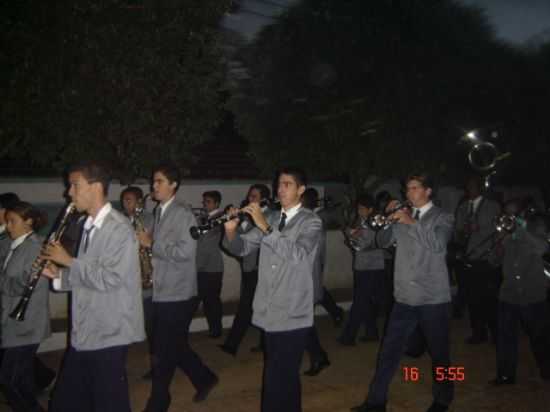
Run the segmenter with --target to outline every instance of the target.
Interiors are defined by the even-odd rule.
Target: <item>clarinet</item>
[[[27,308],[35,288],[41,277],[43,271],[48,262],[47,260],[41,260],[39,255],[32,264],[32,270],[30,278],[17,305],[9,315],[9,317],[17,321],[24,321]],[[61,238],[66,228],[69,221],[69,217],[76,211],[74,204],[70,203],[65,210],[62,218],[56,230],[50,234],[50,236],[44,242],[43,246],[44,246],[53,241],[59,241]]]
[[[213,229],[224,224],[226,222],[238,218],[242,219],[246,217],[246,213],[239,210],[238,214],[234,215],[231,215],[227,213],[217,217],[209,219],[205,224],[197,226],[190,227],[190,234],[193,239],[197,240],[204,235]],[[269,206],[270,202],[267,200],[262,200],[259,206],[263,208]]]

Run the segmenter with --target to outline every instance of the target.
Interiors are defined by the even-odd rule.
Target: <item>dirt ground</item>
[[[482,412],[487,411],[510,412],[550,412],[550,383],[541,380],[525,336],[522,336],[519,368],[516,386],[492,387],[487,382],[495,376],[495,347],[490,344],[471,346],[463,343],[469,332],[467,320],[454,320],[453,324],[452,365],[464,368],[465,381],[456,383],[455,400],[450,408],[451,412]],[[245,339],[236,358],[221,352],[217,346],[223,339],[209,339],[204,332],[191,335],[191,344],[209,366],[219,375],[220,383],[213,390],[207,400],[195,405],[191,400],[194,390],[187,378],[178,370],[171,389],[172,397],[170,412],[260,412],[260,405],[263,358],[261,353],[253,353],[248,350],[258,342],[258,333],[252,329]],[[355,347],[345,347],[335,342],[339,332],[328,317],[318,317],[317,321],[322,344],[329,354],[331,365],[316,377],[302,377],[303,412],[348,412],[349,408],[363,402],[373,372],[379,343],[364,343],[359,341]],[[405,381],[402,370],[395,376],[390,390],[388,412],[424,412],[431,402],[430,358],[425,355],[419,359],[403,358],[401,367],[418,368],[419,381]],[[141,378],[148,368],[146,343],[142,343],[132,347],[129,354],[128,372],[133,412],[142,412],[150,391],[150,382]],[[41,356],[49,366],[57,368],[63,352],[52,352]],[[310,364],[306,355],[303,364],[304,371]],[[49,394],[44,394],[40,400],[46,405]],[[0,404],[0,411],[9,411],[5,404]]]

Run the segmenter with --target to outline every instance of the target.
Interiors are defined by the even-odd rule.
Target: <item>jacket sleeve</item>
[[[176,262],[185,262],[196,258],[196,242],[191,236],[189,232],[190,227],[196,225],[196,220],[191,213],[187,213],[181,217],[183,220],[177,229],[177,236],[172,236],[168,237],[158,236],[158,239],[154,239],[152,249],[153,255],[158,258]]]
[[[445,213],[440,213],[434,225],[424,224],[420,221],[410,225],[407,232],[424,248],[437,253],[445,252],[448,243],[453,233],[453,228],[454,218],[451,214]]]
[[[255,227],[245,233],[241,233],[237,230],[235,237],[232,241],[229,241],[226,235],[223,236],[222,246],[231,254],[235,256],[246,256],[260,248],[261,241],[264,235],[259,228]]]
[[[19,259],[23,259],[24,264],[22,265],[20,273],[8,276],[6,276],[11,260],[8,263],[4,276],[1,277],[0,283],[3,293],[13,297],[22,295],[33,273],[32,265],[40,252],[42,246],[38,243],[31,243],[27,243],[23,254],[17,257]]]
[[[321,219],[315,216],[302,223],[299,234],[295,240],[288,237],[276,229],[269,235],[263,237],[262,242],[264,244],[272,250],[274,254],[284,259],[294,262],[298,262],[306,260],[319,244],[320,238],[322,234],[322,224]]]
[[[79,286],[103,292],[119,289],[123,284],[129,273],[138,259],[137,254],[138,246],[136,237],[130,226],[119,225],[110,235],[105,248],[101,256],[95,257],[83,256],[73,259],[66,281],[70,287]],[[139,267],[136,263],[135,268]]]

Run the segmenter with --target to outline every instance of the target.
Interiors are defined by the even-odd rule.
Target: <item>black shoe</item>
[[[334,315],[333,319],[335,327],[340,327],[342,324],[344,319],[344,315],[345,311],[341,308],[339,307],[338,313],[335,317]]]
[[[351,408],[351,412],[386,412],[386,408],[385,405],[368,405],[366,401],[363,403],[355,407]]]
[[[331,365],[327,357],[325,356],[324,358],[319,361],[313,362],[311,365],[310,369],[304,372],[304,375],[309,376],[317,376],[321,371]]]
[[[264,351],[263,347],[260,345],[256,346],[250,348],[250,352],[255,353],[259,353]]]
[[[225,344],[220,344],[218,345],[217,345],[222,351],[230,355],[235,356],[236,356],[237,350],[228,346]]]
[[[197,391],[193,397],[193,402],[197,403],[206,400],[208,396],[211,391],[219,382],[218,376],[214,376],[211,382],[207,385],[201,389]]]
[[[428,408],[427,412],[446,412],[448,409],[448,405],[446,405],[439,403],[435,402]]]
[[[145,373],[142,377],[143,380],[151,380],[152,378],[153,372],[151,368],[147,373]]]
[[[487,336],[483,336],[479,337],[475,336],[471,336],[465,340],[465,343],[468,344],[472,345],[486,343],[488,340]]]
[[[336,339],[338,343],[339,343],[344,346],[356,346],[356,345],[355,341],[347,338],[340,337]]]
[[[488,382],[492,385],[494,386],[511,385],[512,385],[516,383],[515,378],[511,377],[501,376],[497,376],[496,378]]]

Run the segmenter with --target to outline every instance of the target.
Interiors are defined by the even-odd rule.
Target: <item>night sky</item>
[[[528,41],[534,36],[546,31],[550,40],[550,0],[460,0],[465,3],[478,6],[486,10],[487,16],[495,28],[498,37],[516,45],[521,45]],[[273,22],[272,16],[276,16],[291,4],[298,0],[240,0],[243,9],[240,13],[228,15],[224,22],[224,26],[242,33],[249,39],[266,24]]]

